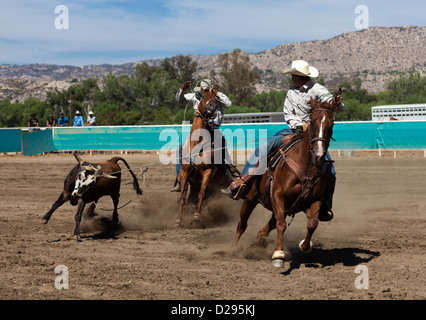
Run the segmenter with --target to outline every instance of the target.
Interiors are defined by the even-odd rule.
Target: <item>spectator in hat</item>
[[[76,126],[83,126],[84,124],[84,122],[83,117],[79,111],[76,111],[73,124],[74,128]]]
[[[96,124],[96,117],[94,115],[93,111],[90,111],[89,114],[89,116],[85,124],[85,126],[95,126]]]
[[[64,127],[69,126],[67,125],[71,122],[70,121],[67,117],[65,117],[63,112],[61,112],[59,117],[58,119],[58,123],[57,123],[59,127]]]

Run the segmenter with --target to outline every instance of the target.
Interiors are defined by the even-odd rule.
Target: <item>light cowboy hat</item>
[[[90,110],[89,115],[93,115],[94,114],[92,110],[91,112]]]
[[[301,60],[297,60],[292,62],[292,65],[290,69],[283,70],[283,74],[286,75],[288,74],[293,75],[305,76],[309,77],[314,78],[318,77],[319,73],[318,69],[312,66],[310,66],[308,62]]]
[[[194,88],[194,92],[200,92],[202,87],[205,90],[212,86],[212,81],[209,79],[205,79],[201,80],[196,83],[196,87]]]

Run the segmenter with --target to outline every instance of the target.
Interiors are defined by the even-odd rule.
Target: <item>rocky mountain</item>
[[[389,28],[379,27],[372,27],[365,30],[345,33],[327,40],[320,40],[295,43],[284,43],[275,48],[256,53],[246,53],[250,58],[251,62],[261,75],[262,83],[258,85],[258,91],[267,91],[271,89],[286,89],[285,77],[280,74],[294,60],[303,59],[319,69],[320,75],[330,89],[337,86],[346,80],[350,81],[359,78],[363,81],[363,85],[371,94],[386,89],[386,82],[392,74],[406,71],[415,70],[426,73],[426,27],[406,26]],[[64,66],[40,64],[18,66],[14,65],[0,65],[0,99],[8,98],[14,101],[22,101],[26,98],[31,97],[43,99],[48,91],[65,89],[78,79],[85,79],[93,77],[100,79],[110,73],[116,75],[133,74],[138,62],[119,65]],[[218,55],[191,55],[192,59],[198,62],[197,77],[209,76],[211,70],[219,71]],[[145,60],[149,65],[158,65],[162,60]]]

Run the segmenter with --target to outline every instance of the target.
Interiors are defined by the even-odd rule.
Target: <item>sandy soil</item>
[[[84,241],[77,243],[73,236],[75,208],[67,204],[57,210],[47,225],[41,224],[41,219],[60,194],[66,174],[76,164],[73,155],[49,155],[31,157],[0,156],[0,299],[61,299],[215,300],[219,299],[238,300],[360,299],[364,300],[395,299],[426,299],[425,266],[426,160],[421,158],[411,159],[390,159],[364,158],[338,159],[335,164],[338,178],[334,205],[335,219],[328,223],[321,223],[313,237],[315,250],[310,254],[301,253],[296,246],[305,235],[306,219],[303,213],[298,214],[285,234],[287,260],[283,269],[273,268],[270,260],[274,247],[276,235],[275,231],[262,243],[255,243],[256,232],[269,220],[270,213],[258,205],[235,253],[228,252],[235,234],[241,203],[222,197],[211,199],[205,204],[203,221],[195,225],[191,219],[195,209],[191,204],[186,207],[183,228],[172,228],[176,217],[179,194],[168,192],[174,182],[174,167],[159,164],[156,155],[130,155],[124,156],[132,167],[150,165],[143,180],[140,170],[135,170],[143,186],[144,195],[138,197],[127,182],[131,180],[130,173],[124,173],[120,204],[131,203],[119,211],[121,227],[119,232],[112,234],[108,228],[112,213],[101,209],[112,209],[110,198],[102,198],[96,210],[98,216],[91,220],[83,217],[82,236]],[[55,267],[65,265],[69,273],[69,290],[57,290]],[[368,289],[357,289],[355,281],[359,274],[354,271],[360,264],[368,268]],[[109,159],[112,155],[84,155],[84,160],[95,161]]]

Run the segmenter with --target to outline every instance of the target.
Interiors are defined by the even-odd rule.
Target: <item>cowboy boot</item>
[[[231,183],[229,188],[227,189],[222,189],[221,192],[235,200],[245,199],[247,195],[246,195],[244,191],[245,191],[248,185],[248,182],[252,179],[253,175],[246,174],[245,175]]]
[[[171,192],[179,192],[181,191],[181,187],[180,183],[178,179],[178,176],[175,181],[174,186],[170,191]]]
[[[324,201],[321,206],[318,217],[318,220],[323,222],[327,222],[331,221],[334,217],[334,214],[327,201]]]

